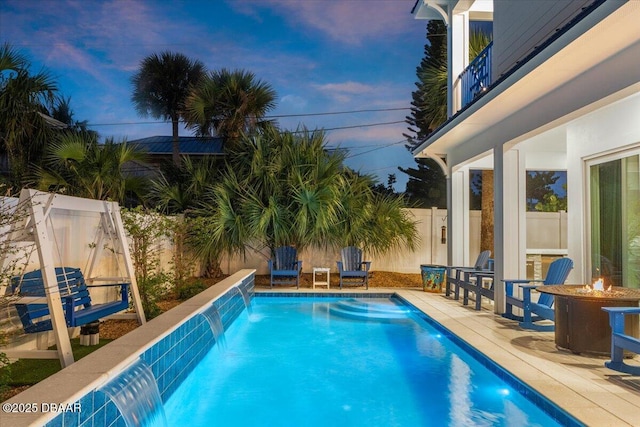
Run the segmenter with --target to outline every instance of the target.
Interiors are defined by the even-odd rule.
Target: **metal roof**
[[[222,138],[216,137],[179,137],[180,153],[188,155],[224,155]],[[140,148],[152,155],[171,155],[173,151],[172,144],[172,136],[154,136],[150,137],[128,141],[129,144]]]

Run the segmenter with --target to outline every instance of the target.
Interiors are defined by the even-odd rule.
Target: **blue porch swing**
[[[25,189],[21,192],[17,207],[24,219],[10,226],[9,242],[24,242],[33,244],[31,253],[37,248],[40,268],[11,278],[5,292],[9,296],[17,312],[26,334],[54,331],[57,350],[38,350],[31,357],[30,352],[5,350],[7,357],[34,358],[59,358],[63,368],[74,362],[67,328],[82,326],[121,312],[130,308],[130,295],[135,313],[123,315],[129,317],[135,316],[140,324],[146,323],[118,203],[86,199]],[[100,223],[90,248],[88,261],[83,272],[80,268],[65,266],[56,239],[51,212],[56,211],[99,213]],[[93,272],[107,244],[116,261],[119,277],[92,277]],[[110,301],[97,303],[92,300],[91,289],[117,288],[116,296],[112,293]],[[54,268],[54,253],[58,254],[59,266]],[[25,263],[25,270],[30,261],[31,254],[27,255]],[[124,264],[125,272],[121,274],[121,263]],[[3,266],[7,259],[2,259]]]

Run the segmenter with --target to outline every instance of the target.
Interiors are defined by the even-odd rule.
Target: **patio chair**
[[[473,266],[446,266],[447,272],[447,276],[445,288],[445,296],[450,297],[452,285],[454,289],[454,299],[458,300],[461,284],[464,281],[469,279],[470,272],[479,271],[486,271],[486,267],[490,257],[491,253],[489,250],[480,252]],[[455,270],[455,275],[452,271]]]
[[[605,366],[610,369],[637,376],[640,375],[640,367],[624,363],[624,349],[640,355],[640,339],[630,335],[625,332],[625,315],[636,315],[640,314],[640,307],[604,307],[601,309],[608,313],[611,330],[611,360],[605,362]]]
[[[297,260],[297,250],[291,246],[283,246],[275,249],[274,254],[274,259],[267,260],[270,273],[270,285],[272,289],[274,284],[280,284],[295,285],[299,290],[299,284],[302,267],[302,261]]]
[[[482,296],[494,301],[494,288],[493,283],[494,279],[493,262],[489,263],[489,268],[476,270],[464,269],[462,270],[463,278],[458,285],[464,289],[463,296],[463,305],[468,305],[469,297],[469,293],[472,292],[475,296],[475,310],[481,310]]]
[[[523,279],[515,279],[503,280],[505,284],[506,311],[502,316],[515,320],[521,320],[519,324],[522,328],[540,331],[552,331],[555,329],[554,325],[541,325],[533,323],[542,320],[548,320],[555,321],[555,314],[553,306],[554,300],[554,295],[541,293],[537,302],[531,301],[531,291],[535,288],[541,285],[563,285],[573,267],[573,261],[569,258],[564,257],[556,260],[551,263],[544,281]],[[522,299],[519,299],[514,293],[515,289],[513,284],[519,284],[522,291]],[[513,315],[513,306],[523,309],[523,317]]]
[[[352,246],[341,249],[341,261],[337,261],[340,280],[340,287],[342,290],[343,284],[347,279],[351,282],[355,281],[356,283],[364,285],[366,290],[368,287],[368,278],[371,261],[362,261],[362,250]]]

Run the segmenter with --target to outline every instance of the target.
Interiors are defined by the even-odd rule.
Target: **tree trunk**
[[[179,122],[177,117],[172,118],[172,159],[175,166],[178,167],[180,166],[180,159],[179,136]]]
[[[492,256],[494,256],[494,184],[493,180],[494,174],[494,170],[482,170],[482,186],[481,209],[481,234],[480,251],[489,250],[491,251]]]

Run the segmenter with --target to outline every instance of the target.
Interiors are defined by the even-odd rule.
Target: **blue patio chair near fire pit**
[[[640,307],[603,307],[602,310],[606,311],[609,315],[609,321],[611,329],[611,360],[605,362],[605,366],[610,369],[637,376],[640,376],[640,366],[633,366],[624,362],[624,349],[640,355],[640,340],[636,337],[629,335],[625,332],[625,315],[636,315],[640,314]]]
[[[551,263],[544,281],[523,279],[512,280],[514,279],[505,280],[506,302],[506,312],[502,315],[504,317],[516,320],[521,320],[520,325],[522,328],[540,331],[552,331],[555,329],[554,325],[546,325],[534,324],[540,320],[550,320],[555,321],[555,314],[553,306],[554,300],[554,296],[549,294],[540,294],[539,298],[537,302],[531,301],[531,291],[535,288],[542,285],[563,285],[573,267],[573,261],[569,258],[564,257],[556,260]],[[519,299],[514,293],[514,284],[520,284],[523,294],[523,298]],[[513,314],[513,306],[523,309],[523,314],[522,318]]]

